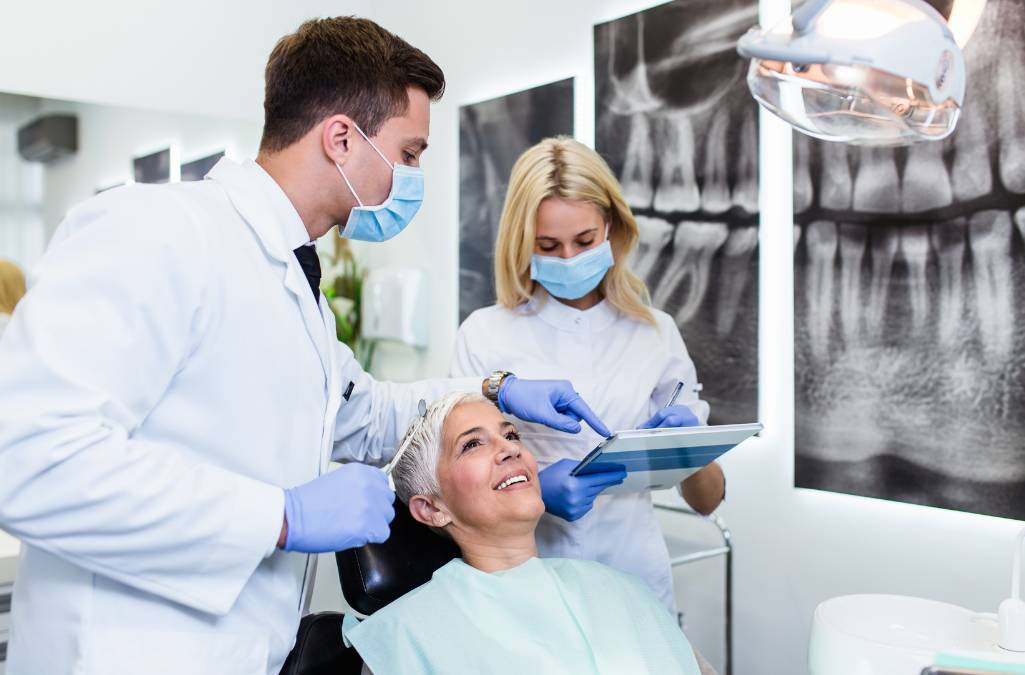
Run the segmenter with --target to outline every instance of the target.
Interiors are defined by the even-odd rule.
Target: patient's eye
[[[505,438],[511,441],[518,442],[522,439],[520,435],[516,430],[511,430],[506,433]]]
[[[479,438],[470,438],[462,445],[461,449],[461,453],[474,449],[483,444]]]

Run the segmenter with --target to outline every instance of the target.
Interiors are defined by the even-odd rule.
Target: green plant
[[[358,362],[365,371],[370,369],[376,348],[376,341],[364,338],[361,331],[361,301],[363,281],[367,270],[358,264],[347,245],[339,245],[335,252],[335,260],[326,268],[321,280],[321,288],[335,316],[337,337],[342,342],[349,346]]]

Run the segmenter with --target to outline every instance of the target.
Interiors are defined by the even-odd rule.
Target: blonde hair
[[[634,217],[624,199],[618,182],[600,155],[572,138],[561,136],[543,140],[523,153],[513,167],[499,226],[495,256],[497,303],[508,308],[515,308],[530,300],[537,286],[530,276],[530,264],[535,244],[537,212],[543,200],[553,198],[587,202],[597,207],[610,225],[609,238],[615,263],[608,271],[598,287],[603,296],[617,309],[631,318],[653,324],[655,320],[650,308],[650,295],[643,281],[628,268],[627,260],[638,242],[638,228]]]
[[[21,269],[13,262],[6,260],[0,260],[0,313],[12,314],[16,306],[26,292],[26,278]]]

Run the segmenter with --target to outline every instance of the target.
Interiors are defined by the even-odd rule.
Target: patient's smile
[[[512,488],[513,489],[518,489],[514,486],[520,485],[521,487],[526,487],[530,480],[527,475],[523,473],[519,473],[508,477],[498,484],[494,489],[500,491]]]

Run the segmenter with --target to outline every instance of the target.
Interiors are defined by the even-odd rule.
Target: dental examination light
[[[784,22],[768,30],[753,28],[738,41],[737,53],[752,60],[746,80],[752,94],[761,105],[803,133],[824,140],[876,146],[904,145],[923,140],[940,140],[954,132],[964,100],[966,79],[965,62],[961,47],[968,40],[981,15],[985,0],[945,0],[946,17],[926,0],[807,0]]]

